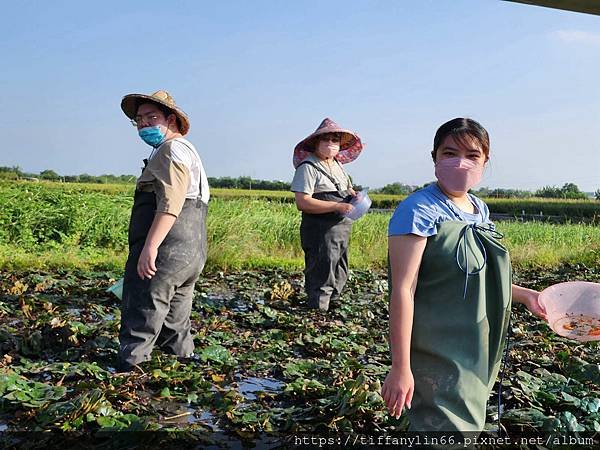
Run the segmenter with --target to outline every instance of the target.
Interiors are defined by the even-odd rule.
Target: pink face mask
[[[466,192],[479,183],[482,177],[484,166],[477,163],[469,159],[457,157],[453,157],[439,160],[435,165],[435,175],[442,186],[449,192]]]
[[[317,145],[317,150],[322,157],[327,158],[335,158],[339,152],[340,148],[340,142],[326,141],[321,140]]]

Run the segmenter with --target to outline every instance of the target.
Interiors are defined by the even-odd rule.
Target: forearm
[[[392,367],[410,369],[410,350],[414,310],[414,306],[412,293],[410,289],[393,288],[390,303],[390,316],[389,320],[390,332],[390,343],[392,358]]]
[[[529,311],[539,318],[546,319],[546,312],[543,306],[539,301],[539,297],[540,293],[537,291],[512,284],[512,296],[515,303],[520,303],[526,306]]]
[[[334,212],[337,212],[338,206],[338,202],[320,200],[309,197],[296,202],[297,208],[301,211],[311,214],[322,214]]]
[[[168,234],[176,220],[176,216],[167,213],[157,212],[154,218],[146,239],[145,245],[154,248],[158,248]]]
[[[514,302],[519,303],[526,304],[531,294],[537,295],[538,293],[537,291],[513,284],[512,285],[512,297]]]
[[[392,366],[382,388],[382,395],[390,414],[394,417],[399,418],[405,406],[410,408],[415,384],[411,368],[410,353],[414,311],[414,295],[416,291],[417,279],[422,257],[427,241],[425,237],[418,236],[412,235],[393,235],[388,237],[388,244],[390,271],[390,284],[392,288],[390,295],[390,304],[389,309],[390,343]]]

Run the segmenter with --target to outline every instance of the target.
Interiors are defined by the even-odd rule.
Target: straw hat
[[[163,90],[160,90],[150,95],[142,94],[129,94],[123,97],[121,104],[121,108],[127,117],[131,119],[135,119],[139,105],[147,102],[160,104],[168,108],[177,116],[180,127],[181,134],[184,135],[188,133],[190,127],[190,123],[188,118],[184,111],[177,107],[174,100],[168,92]]]
[[[339,125],[329,118],[325,118],[313,133],[298,143],[294,149],[293,156],[293,164],[295,168],[314,151],[318,136],[330,133],[339,133],[341,136],[340,150],[335,159],[341,163],[344,164],[354,161],[359,155],[363,149],[363,145],[359,136],[355,133],[349,130],[341,128]]]

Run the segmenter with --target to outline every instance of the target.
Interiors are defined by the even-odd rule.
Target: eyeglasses
[[[138,127],[140,124],[145,123],[152,125],[156,124],[161,118],[162,117],[156,114],[147,114],[145,115],[139,115],[135,117],[136,118],[130,120],[131,124],[135,127]]]

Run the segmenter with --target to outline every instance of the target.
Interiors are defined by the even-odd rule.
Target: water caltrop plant
[[[217,432],[250,439],[266,433],[283,436],[290,433],[390,433],[406,429],[406,418],[394,419],[387,414],[379,391],[390,364],[387,337],[387,285],[385,271],[352,271],[339,307],[327,314],[306,310],[300,271],[264,270],[207,273],[197,283],[192,318],[197,358],[182,360],[155,350],[152,360],[130,374],[115,374],[114,365],[118,344],[119,301],[105,290],[117,276],[109,272],[1,272],[0,289],[3,304],[0,321],[0,418],[10,430],[63,430],[89,433],[104,430],[185,430],[197,438]],[[529,431],[542,432],[597,431],[600,427],[600,360],[597,343],[575,343],[552,333],[547,325],[520,308],[514,307],[508,363],[503,381],[502,424],[511,434]],[[558,280],[581,279],[600,281],[600,270],[567,265],[559,270],[530,269],[516,273],[519,283],[539,289]],[[496,400],[497,384],[488,404],[488,430],[494,431],[498,404]],[[33,351],[23,344],[37,334],[44,343]]]

